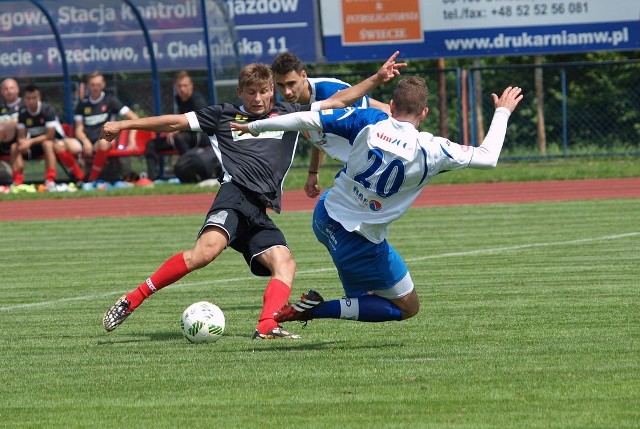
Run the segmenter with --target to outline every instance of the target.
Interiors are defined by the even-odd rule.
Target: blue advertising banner
[[[228,63],[236,63],[239,55],[241,63],[256,62],[269,62],[280,52],[291,50],[305,61],[315,61],[318,57],[316,42],[315,0],[209,0],[205,2],[209,20],[209,40],[214,67],[222,69]],[[99,70],[106,72],[130,72],[150,70],[149,55],[141,28],[133,10],[126,2],[115,0],[98,2],[82,0],[49,1],[43,0],[41,4],[48,10],[62,38],[64,53],[71,73],[76,74]],[[0,5],[0,69],[3,76],[42,76],[59,74],[61,69],[61,53],[56,45],[50,24],[40,9],[30,1],[2,1]],[[166,71],[182,69],[207,69],[207,53],[200,0],[135,0],[135,6],[143,17],[150,34],[159,70]],[[234,25],[229,26],[226,19],[219,11],[226,7]]]
[[[320,0],[324,54],[328,61],[335,62],[383,59],[395,50],[400,50],[403,58],[426,58],[569,53],[608,50],[640,50],[640,0],[617,0],[613,3],[601,0],[408,0],[401,2],[393,0]]]

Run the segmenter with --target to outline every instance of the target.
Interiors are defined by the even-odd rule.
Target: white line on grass
[[[431,259],[465,256],[490,253],[507,252],[517,250],[536,248],[567,245],[576,245],[598,241],[607,241],[640,236],[640,232],[630,232],[630,233],[610,235],[588,238],[556,242],[538,243],[482,249],[471,250],[460,252],[453,252],[406,259],[406,262],[416,262]],[[128,291],[111,292],[74,297],[31,303],[20,304],[0,307],[0,312],[39,307],[43,307],[56,305],[67,302],[87,300],[92,300],[105,297],[123,294]],[[243,281],[253,278],[248,276],[234,278],[218,279],[195,282],[182,282],[172,288],[181,287],[194,286],[208,284],[225,283]],[[309,270],[298,271],[297,276],[303,276],[306,274],[312,274],[329,271],[335,271],[335,267],[331,267]]]

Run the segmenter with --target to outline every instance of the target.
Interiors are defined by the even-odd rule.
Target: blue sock
[[[342,319],[355,320],[365,322],[380,322],[398,320],[402,320],[402,314],[401,309],[387,299],[374,295],[364,295],[358,298],[343,298],[339,300],[326,301],[321,305],[313,310],[312,314],[313,318],[321,318]]]

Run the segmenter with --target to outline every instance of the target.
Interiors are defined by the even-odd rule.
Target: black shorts
[[[5,156],[11,155],[10,154],[11,145],[15,142],[0,142],[0,155]]]
[[[37,159],[43,156],[44,154],[43,144],[35,144],[31,145],[27,151],[22,152],[22,155],[24,159],[29,160]]]
[[[263,203],[251,192],[230,182],[222,184],[208,213],[203,226],[199,232],[198,237],[203,233],[206,228],[213,226],[219,227],[225,231],[229,239],[229,246],[243,255],[252,273],[257,276],[271,276],[271,271],[254,258],[275,246],[287,246],[284,235],[266,213],[266,209]]]

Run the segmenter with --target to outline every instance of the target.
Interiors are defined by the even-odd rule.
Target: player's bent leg
[[[280,245],[276,245],[255,257],[256,261],[269,269],[271,273],[271,277],[279,280],[288,285],[292,284],[295,276],[296,268],[296,263],[290,251],[286,246]]]
[[[410,318],[416,315],[419,311],[419,299],[409,272],[407,270],[403,278],[390,288],[376,290],[372,290],[373,293],[388,300],[402,311],[402,320]]]
[[[343,285],[347,297],[337,300],[323,301],[321,296],[314,290],[302,295],[301,300],[291,305],[284,305],[276,315],[275,320],[279,322],[296,320],[305,322],[315,318],[344,319],[365,322],[379,322],[404,320],[417,314],[419,310],[419,300],[409,272],[405,270],[405,275],[398,281],[390,287],[373,290],[367,293],[358,292],[359,285],[352,292],[348,284]]]
[[[118,326],[147,298],[157,291],[176,282],[189,273],[206,265],[217,257],[226,246],[227,236],[221,229],[212,227],[205,230],[200,236],[192,249],[174,255],[167,260],[148,278],[135,289],[118,300],[105,314],[103,321],[103,325],[108,332],[113,330]]]
[[[185,263],[191,271],[201,268],[207,265],[220,255],[227,246],[228,242],[228,237],[225,231],[218,227],[210,226],[204,230],[197,240],[193,248],[184,252]]]

